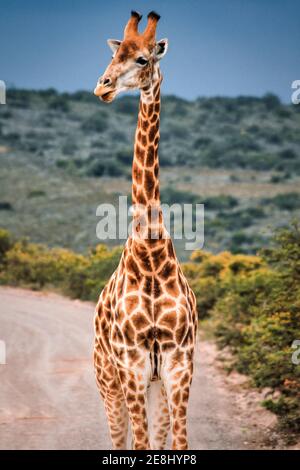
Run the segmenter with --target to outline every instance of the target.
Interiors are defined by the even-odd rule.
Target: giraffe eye
[[[137,57],[136,63],[140,65],[145,66],[148,62],[145,58],[141,57],[139,57],[138,59]]]

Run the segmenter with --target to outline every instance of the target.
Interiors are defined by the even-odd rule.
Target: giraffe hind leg
[[[123,389],[123,391],[131,425],[132,439],[132,446],[133,450],[141,450],[150,449],[148,430],[147,403],[147,394],[148,376],[146,368],[141,367],[134,370],[121,368],[119,370],[119,374]]]
[[[192,354],[186,354],[187,357],[180,363],[176,364],[176,351],[166,356],[165,358],[164,369],[162,372],[163,381],[166,389],[167,400],[169,405],[172,437],[172,442],[171,446],[172,450],[184,450],[188,449],[187,429],[187,410],[193,367],[192,358]]]
[[[150,424],[150,441],[152,450],[164,450],[170,427],[170,418],[165,388],[161,380],[157,381],[151,382],[148,392],[148,409]]]
[[[107,359],[99,347],[96,347],[94,355],[95,363],[95,369],[96,381],[101,395],[103,399],[109,427],[112,442],[114,450],[123,450],[127,448],[127,438],[129,418],[126,404],[117,370]]]
[[[129,418],[126,404],[124,399],[117,399],[114,397],[107,395],[105,399],[105,406],[110,432],[112,442],[114,450],[123,450],[127,448],[127,444],[128,426]]]

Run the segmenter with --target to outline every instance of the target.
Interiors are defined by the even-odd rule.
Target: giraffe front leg
[[[163,380],[165,385],[170,414],[171,423],[172,441],[171,448],[174,450],[184,450],[188,449],[187,427],[187,411],[190,388],[192,378],[193,364],[189,354],[187,358],[182,362],[176,364],[176,352],[174,355],[170,354],[166,359],[163,374]]]
[[[124,395],[131,424],[132,436],[132,446],[133,450],[141,450],[150,449],[148,430],[147,409],[147,391],[148,379],[144,371],[134,371],[126,369],[120,369],[119,374],[122,385]]]

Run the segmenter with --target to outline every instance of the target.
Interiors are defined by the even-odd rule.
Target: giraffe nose
[[[112,82],[110,78],[108,77],[102,77],[100,81],[100,82],[103,86],[107,86],[111,85]]]
[[[105,75],[99,78],[95,89],[94,90],[94,94],[98,97],[104,101],[109,101],[106,97],[111,97],[114,90],[115,92],[113,79],[106,75],[105,77]]]

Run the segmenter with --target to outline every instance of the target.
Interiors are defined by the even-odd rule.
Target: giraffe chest
[[[189,298],[189,288],[174,254],[171,240],[157,244],[149,250],[129,239],[120,262],[119,266],[111,280],[106,292],[110,310],[109,331],[109,339],[112,346],[116,351],[127,350],[151,350],[157,343],[161,349],[174,348],[185,343],[191,339],[192,335],[193,314]]]
[[[136,346],[142,348],[151,349],[155,342],[163,344],[167,343],[171,347],[181,343],[183,337],[187,332],[192,321],[190,305],[185,294],[179,287],[177,281],[162,283],[157,275],[145,276],[141,276],[139,283],[133,282],[133,275],[124,273],[122,280],[122,287],[116,295],[114,301],[111,306],[111,336],[112,342],[126,345],[130,347]]]

